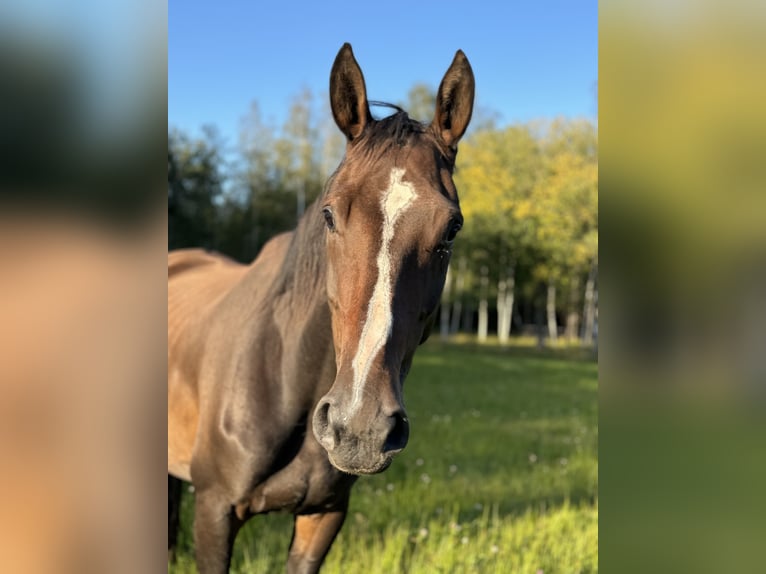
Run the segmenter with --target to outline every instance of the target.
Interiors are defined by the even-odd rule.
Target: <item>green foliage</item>
[[[306,205],[320,194],[326,175],[319,153],[322,147],[319,137],[320,127],[313,95],[309,90],[305,90],[291,102],[290,112],[283,126],[278,130],[272,125],[263,121],[258,104],[253,102],[249,113],[242,121],[238,150],[240,164],[233,176],[223,211],[225,222],[222,237],[221,250],[243,261],[251,261],[268,240],[277,234],[294,228]]]
[[[597,221],[598,199],[598,173],[595,126],[587,122],[566,122],[558,121],[553,123],[545,141],[545,171],[534,193],[535,200],[531,213],[537,224],[536,245],[545,255],[544,266],[557,278],[565,270],[586,271],[597,258],[598,238]]]
[[[168,134],[168,237],[170,249],[185,247],[211,247],[215,244],[217,220],[218,216],[216,204],[222,193],[223,175],[221,171],[223,160],[216,130],[207,126],[203,131],[203,138],[193,139],[175,129]]]
[[[543,572],[595,573],[598,569],[597,365],[550,351],[543,353],[517,349],[428,344],[420,349],[404,392],[412,425],[410,444],[385,474],[361,478],[353,490],[350,513],[322,571],[326,573],[364,571],[372,573]],[[232,572],[282,572],[291,535],[291,516],[279,514],[252,519],[239,535]],[[186,497],[180,562],[169,571],[176,574],[195,571],[191,557],[191,497]]]
[[[509,277],[513,277],[517,308],[542,306],[541,284],[552,282],[562,287],[573,287],[576,292],[566,303],[570,312],[577,313],[579,290],[585,283],[585,276],[597,262],[598,240],[597,204],[598,194],[597,135],[595,126],[587,121],[557,120],[549,123],[533,123],[477,130],[461,144],[455,178],[466,223],[455,248],[454,258],[469,261],[465,283],[471,287],[468,293],[452,293],[451,298],[460,297],[468,301],[495,297],[501,285],[507,286]],[[482,267],[487,269],[488,279],[486,290],[479,288]]]

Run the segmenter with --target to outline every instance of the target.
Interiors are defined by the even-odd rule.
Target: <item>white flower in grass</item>
[[[390,492],[391,492],[394,490],[395,486],[393,483],[388,483],[386,486],[386,490]]]
[[[569,459],[561,457],[563,458],[560,458],[559,462],[562,466],[566,466],[568,464],[568,460]]]
[[[459,532],[461,529],[462,531],[462,525],[458,523],[451,523],[450,528],[455,532]]]
[[[429,532],[427,528],[421,528],[419,531],[419,536],[421,539],[425,539],[428,536]]]
[[[425,484],[429,484],[431,481],[431,479],[429,475],[425,473],[423,473],[420,478],[421,481]]]
[[[189,485],[188,488],[188,492],[190,493],[194,493],[195,491],[195,487],[193,485]]]
[[[467,536],[463,536],[461,539],[461,544],[465,545],[466,544],[469,542],[469,538]]]
[[[424,460],[421,458],[419,458],[415,460],[416,466],[421,466],[424,464]]]
[[[449,466],[449,473],[452,474],[456,473],[458,469],[457,465],[453,464]]]
[[[474,509],[477,510],[481,510],[483,509],[483,505],[481,503],[477,503],[474,505]]]
[[[493,554],[497,554],[499,551],[499,547],[496,545],[492,545],[490,549],[490,552]]]
[[[535,453],[531,453],[528,455],[528,459],[531,464],[533,464],[537,462],[538,458],[536,454]]]

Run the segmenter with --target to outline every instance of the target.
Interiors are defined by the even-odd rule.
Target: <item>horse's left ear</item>
[[[473,107],[475,88],[474,76],[469,62],[462,50],[458,50],[439,87],[436,103],[436,111],[432,125],[436,132],[449,147],[456,148],[458,141],[463,135],[470,121]]]
[[[353,142],[361,135],[367,125],[373,121],[367,99],[365,81],[361,70],[355,58],[350,43],[345,43],[337,55],[331,71],[330,84],[330,97],[331,109],[336,123],[341,131],[346,135],[348,142]]]

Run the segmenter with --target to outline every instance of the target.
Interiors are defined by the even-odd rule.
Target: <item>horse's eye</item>
[[[451,245],[454,241],[458,232],[459,232],[462,227],[462,221],[453,220],[450,224],[448,228],[447,232],[445,236],[444,242]]]
[[[327,227],[331,231],[335,231],[335,224],[333,215],[332,211],[329,207],[325,207],[322,211]]]

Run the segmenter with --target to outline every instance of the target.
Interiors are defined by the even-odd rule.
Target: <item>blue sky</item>
[[[597,109],[597,1],[530,1],[524,2],[471,0],[356,2],[317,0],[309,2],[254,0],[203,2],[199,0],[170,0],[168,7],[168,124],[196,134],[203,124],[215,124],[230,144],[235,144],[241,118],[246,115],[253,100],[257,100],[264,116],[280,123],[286,115],[291,99],[306,87],[323,96],[327,92],[332,61],[343,42],[350,42],[364,73],[370,99],[402,102],[413,83],[426,83],[435,89],[459,47],[466,53],[475,72],[477,87],[477,106],[499,113],[501,124],[559,116],[596,118]]]

